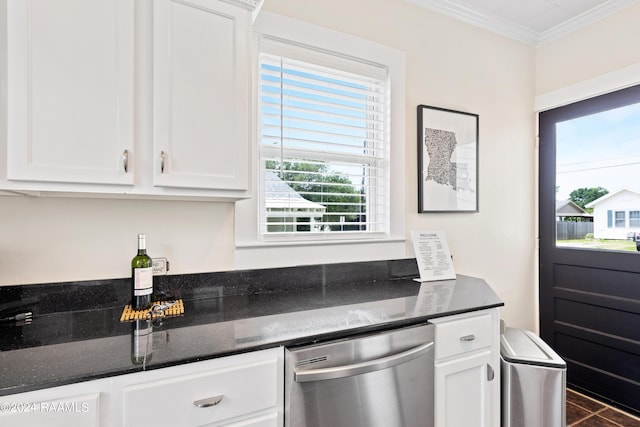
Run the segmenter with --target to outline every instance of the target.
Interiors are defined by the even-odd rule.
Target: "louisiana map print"
[[[457,146],[457,142],[455,132],[448,131],[430,128],[425,128],[424,138],[424,142],[429,158],[425,180],[449,186],[455,191],[460,190],[472,191],[469,175],[466,164],[460,164],[451,161],[452,155]]]
[[[452,154],[455,149],[457,144],[454,132],[429,128],[425,128],[424,142],[429,158],[427,169],[426,181],[432,181],[439,184],[451,186],[453,190],[457,190],[457,164],[451,161]]]

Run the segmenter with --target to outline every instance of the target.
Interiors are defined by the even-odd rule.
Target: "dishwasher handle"
[[[400,353],[374,360],[354,364],[335,367],[306,370],[298,371],[294,370],[294,381],[298,383],[335,379],[364,374],[389,368],[408,362],[425,354],[432,349],[434,343],[430,342]]]

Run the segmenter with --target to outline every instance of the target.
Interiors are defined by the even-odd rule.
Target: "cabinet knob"
[[[222,401],[223,397],[223,395],[219,395],[195,401],[194,400],[193,404],[198,407],[204,408],[214,406],[218,404]]]
[[[472,334],[468,335],[460,337],[460,341],[467,342],[474,341],[476,337]]]
[[[161,151],[160,156],[161,164],[161,168],[160,166],[161,173],[164,173],[165,163],[166,154],[165,151]]]
[[[129,153],[127,149],[125,149],[122,156],[124,172],[127,173],[128,173],[128,161]]]

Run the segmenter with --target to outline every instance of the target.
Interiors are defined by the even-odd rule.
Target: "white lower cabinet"
[[[169,426],[234,426],[277,427],[283,424],[282,406],[283,386],[283,350],[279,348],[254,352],[125,376],[115,379],[119,384],[114,389],[121,390],[121,425],[125,427],[147,425],[156,427]]]
[[[0,425],[4,427],[39,427],[43,426],[52,427],[88,427],[107,426],[111,425],[109,409],[110,379],[87,382],[6,396],[0,396]]]
[[[176,366],[81,383],[0,397],[0,427],[107,427],[174,426],[277,427],[283,426],[284,366],[284,353],[281,347]]]
[[[436,427],[498,427],[500,423],[500,381],[499,348],[499,321],[498,308],[432,320],[436,327],[435,350],[435,399],[434,406]]]
[[[490,352],[487,350],[464,357],[460,357],[443,363],[435,363],[435,381],[436,399],[435,404],[436,426],[467,426],[488,427],[492,426],[490,405],[491,401],[487,378],[487,368],[491,361]]]

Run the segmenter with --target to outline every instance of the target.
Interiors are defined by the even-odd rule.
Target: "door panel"
[[[556,245],[556,205],[557,186],[558,124],[581,117],[630,105],[640,103],[640,85],[540,113],[540,171],[539,175],[540,273],[540,323],[541,335],[567,362],[567,383],[583,392],[609,400],[623,409],[640,415],[640,299],[640,254],[636,251],[598,250]],[[604,138],[600,143],[614,150],[621,142]],[[640,154],[640,139],[630,133],[627,141],[635,145]],[[630,172],[627,185],[632,189],[637,185],[638,177]],[[628,212],[640,209],[640,205],[623,208]],[[574,149],[578,152],[582,148],[578,144]]]

